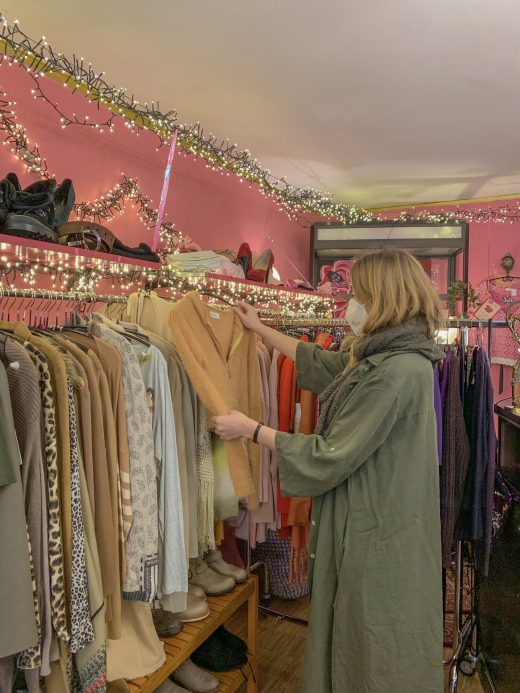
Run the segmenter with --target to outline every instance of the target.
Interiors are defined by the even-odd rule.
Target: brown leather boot
[[[169,637],[177,634],[183,629],[182,621],[176,616],[174,614],[159,607],[159,608],[152,608],[152,615],[156,632],[159,637]]]

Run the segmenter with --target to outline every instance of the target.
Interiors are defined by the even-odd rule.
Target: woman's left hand
[[[232,440],[243,437],[251,437],[256,427],[256,423],[245,415],[237,411],[233,411],[228,415],[212,417],[215,433],[223,440]]]

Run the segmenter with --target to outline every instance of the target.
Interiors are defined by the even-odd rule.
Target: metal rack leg
[[[248,646],[250,655],[251,676],[248,676],[247,689],[247,693],[257,693],[258,687],[258,677],[259,673],[258,666],[258,651],[257,646],[258,624],[258,591],[256,588],[248,600]]]
[[[251,565],[251,546],[249,541],[247,542],[246,559],[246,569],[248,573],[259,574],[260,580],[260,598],[262,602],[267,603],[271,600],[269,573],[267,564],[263,561],[258,561]]]

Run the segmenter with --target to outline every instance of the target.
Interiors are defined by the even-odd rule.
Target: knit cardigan
[[[189,376],[200,398],[211,416],[229,414],[231,410],[238,410],[256,420],[261,420],[261,386],[255,334],[243,328],[241,321],[232,311],[223,311],[203,303],[197,292],[191,292],[172,307],[170,314],[170,326],[175,344]],[[250,441],[239,440],[225,441],[225,450],[236,497],[248,497],[249,508],[258,507],[259,448]]]

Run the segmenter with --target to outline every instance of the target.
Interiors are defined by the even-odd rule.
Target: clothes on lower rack
[[[487,575],[491,542],[493,495],[496,461],[496,436],[493,412],[494,398],[489,358],[483,347],[456,348],[447,347],[445,357],[438,368],[442,409],[442,461],[440,472],[443,566],[446,570],[451,567],[454,542],[459,539],[477,542],[478,567]]]
[[[462,538],[479,543],[479,558],[484,574],[488,574],[491,546],[497,443],[494,419],[494,396],[488,355],[483,348],[475,348],[472,353],[466,383],[466,394],[464,406],[464,415],[470,443],[470,456],[468,473],[466,479],[459,521],[459,530]]]
[[[463,366],[461,362],[462,356],[462,350],[450,350],[446,352],[445,360],[447,364],[445,376],[447,380],[445,387],[446,391],[443,407],[443,429],[442,462],[440,470],[441,529],[442,535],[443,565],[445,569],[451,567],[453,543],[455,538],[455,529],[460,508],[469,461],[469,443],[464,421],[464,417],[460,393],[460,376]]]

